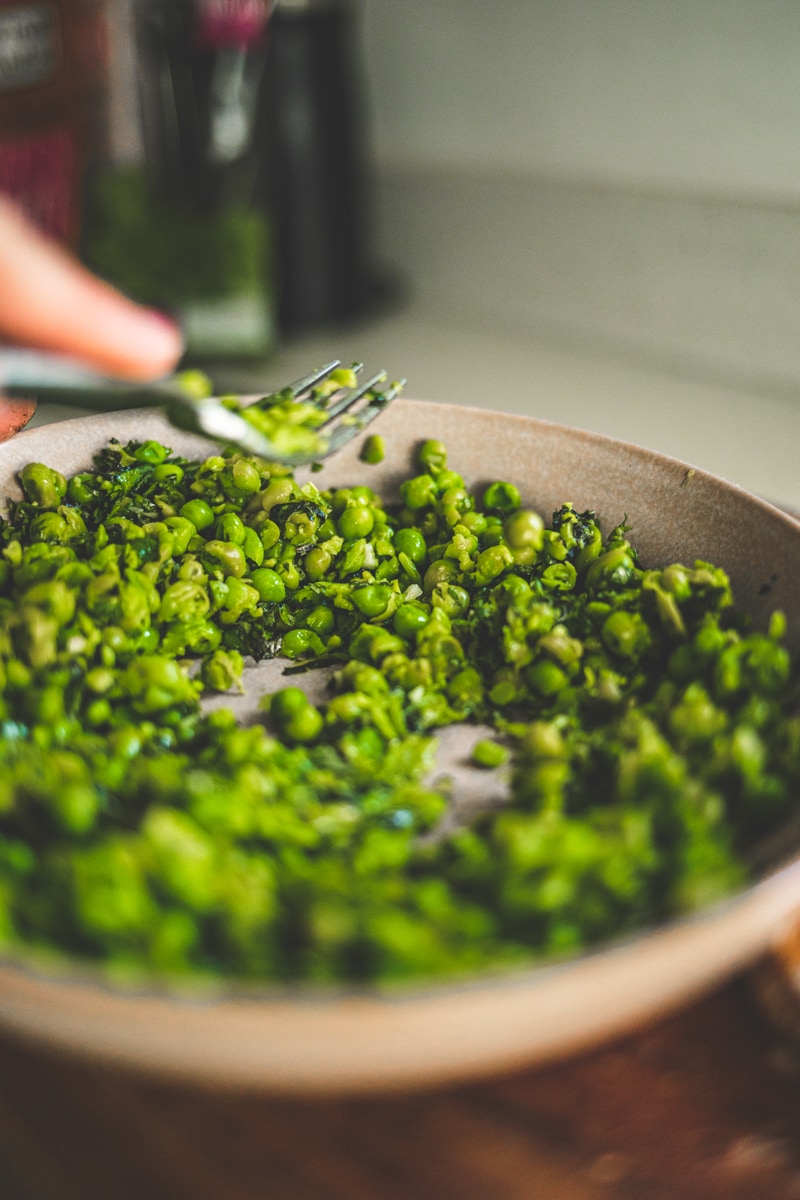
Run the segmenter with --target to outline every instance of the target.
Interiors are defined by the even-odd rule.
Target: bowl
[[[153,988],[115,986],[84,966],[5,962],[0,965],[0,1026],[17,1036],[63,1051],[165,1077],[277,1093],[340,1094],[431,1086],[521,1068],[593,1045],[687,1001],[754,959],[784,933],[800,903],[800,861],[789,854],[743,890],[707,910],[564,961],[449,983],[394,989],[219,989],[212,992],[176,994]],[[595,511],[605,532],[626,516],[645,566],[705,558],[728,569],[738,603],[762,628],[776,607],[797,618],[800,592],[800,523],[727,482],[665,456],[598,435],[520,416],[400,399],[379,419],[388,457],[377,467],[359,463],[359,438],[313,478],[320,486],[345,485],[369,472],[371,486],[389,496],[407,472],[415,448],[423,438],[437,437],[447,445],[450,463],[472,485],[503,478],[518,484],[525,503],[548,514],[566,500]],[[43,460],[67,474],[90,466],[92,454],[110,439],[155,438],[190,456],[208,455],[208,443],[170,428],[157,413],[141,411],[72,420],[26,432],[0,447],[0,494],[19,495],[15,474],[25,463]],[[800,620],[794,620],[792,649],[799,650]]]

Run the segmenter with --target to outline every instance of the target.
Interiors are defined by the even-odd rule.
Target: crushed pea
[[[784,645],[785,619],[776,613],[766,634],[752,632],[735,607],[725,571],[702,561],[643,570],[624,521],[604,537],[593,513],[565,503],[549,520],[523,506],[517,484],[498,480],[474,495],[448,463],[444,445],[427,440],[393,507],[362,485],[325,493],[278,468],[232,453],[189,462],[158,443],[111,443],[71,480],[41,463],[20,472],[24,494],[0,525],[0,937],[7,952],[46,945],[68,954],[161,977],[208,975],[263,980],[389,980],[441,977],[562,955],[714,901],[746,879],[746,848],[789,814],[800,777],[798,670]],[[508,761],[508,803],[465,821],[442,820],[450,802],[446,783],[432,782],[436,731],[458,721],[494,728],[472,751],[473,763],[490,769]],[[205,711],[202,696],[240,690],[246,662],[281,654],[295,672],[326,663],[333,670],[327,697],[314,704],[294,682],[263,699],[261,722],[242,728],[225,706]],[[289,399],[277,399],[269,418],[279,423]],[[300,440],[314,434],[300,416]]]

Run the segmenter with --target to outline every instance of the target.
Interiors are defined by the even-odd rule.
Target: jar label
[[[0,92],[39,83],[53,74],[58,65],[59,47],[56,12],[51,3],[37,3],[0,11]]]
[[[257,42],[264,33],[269,14],[269,0],[195,0],[197,20],[196,34],[199,44],[209,47],[233,47],[245,49]]]

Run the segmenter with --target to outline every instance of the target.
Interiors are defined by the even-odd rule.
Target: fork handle
[[[38,351],[18,348],[3,348],[0,352],[0,391],[8,396],[34,396],[40,399],[57,401],[65,405],[93,409],[99,411],[147,406],[159,406],[177,398],[177,389],[167,380],[145,383],[115,379],[94,371],[69,358]]]

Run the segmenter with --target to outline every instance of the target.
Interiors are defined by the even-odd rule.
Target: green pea
[[[26,698],[26,717],[42,724],[51,726],[62,720],[64,716],[64,695],[60,688],[53,687],[48,687],[41,689],[34,689],[28,692]]]
[[[349,488],[339,488],[333,494],[330,500],[331,510],[334,516],[338,516],[350,503],[352,499],[352,494]]]
[[[197,558],[192,556],[186,558],[181,564],[177,573],[179,579],[194,582],[205,582],[207,579],[207,574],[203,565]]]
[[[557,726],[551,722],[539,721],[533,721],[526,728],[521,741],[521,745],[526,755],[535,758],[563,758],[566,753],[566,745],[563,735]]]
[[[355,607],[365,616],[369,618],[378,617],[385,613],[392,595],[392,590],[390,586],[385,584],[371,584],[353,590],[350,594],[350,598]]]
[[[273,521],[268,519],[261,527],[259,531],[260,538],[265,553],[270,550],[280,541],[281,533],[279,526]]]
[[[311,580],[317,580],[322,578],[329,570],[333,560],[331,554],[322,547],[318,546],[310,550],[303,560],[304,567],[307,577]]]
[[[427,555],[427,545],[424,537],[419,529],[412,527],[406,527],[397,530],[394,536],[394,543],[396,552],[405,554],[411,562],[417,565],[423,562]]]
[[[355,505],[345,509],[338,519],[337,525],[340,535],[346,539],[351,540],[368,536],[372,532],[374,525],[374,517],[370,509],[364,505]]]
[[[151,626],[143,630],[137,631],[136,646],[137,650],[144,654],[150,654],[156,650],[160,642],[160,636],[158,631],[155,627]]]
[[[440,494],[451,488],[465,489],[465,482],[462,476],[456,472],[448,469],[444,469],[436,473],[436,480],[437,488]]]
[[[284,600],[286,593],[286,586],[280,575],[273,569],[261,567],[251,573],[250,580],[257,591],[261,600],[270,603],[276,603]]]
[[[179,515],[192,523],[197,530],[203,530],[214,524],[214,514],[211,508],[204,500],[198,499],[189,500],[181,507]]]
[[[261,495],[262,509],[268,513],[275,506],[288,502],[293,497],[294,487],[290,479],[284,478],[273,478]]]
[[[637,613],[629,613],[622,610],[616,610],[607,617],[602,627],[602,638],[607,647],[614,653],[626,659],[638,658],[650,643],[650,635],[648,627],[642,617]]]
[[[201,480],[207,480],[222,473],[225,469],[227,465],[226,459],[221,455],[211,455],[202,462],[197,471],[197,478]]]
[[[207,542],[203,549],[203,554],[214,561],[222,570],[224,576],[232,576],[240,579],[246,572],[246,561],[244,552],[241,547],[231,542],[214,539]]]
[[[86,674],[86,685],[88,689],[96,693],[104,693],[110,690],[114,683],[115,679],[113,671],[106,668],[95,668]]]
[[[184,470],[178,463],[161,463],[153,470],[153,478],[161,482],[171,482],[176,484],[181,482],[184,477]]]
[[[163,595],[158,614],[158,619],[165,622],[180,621],[188,623],[202,619],[209,612],[210,600],[207,592],[202,585],[188,581],[177,581],[168,588]]]
[[[549,565],[542,573],[541,580],[543,585],[551,591],[568,591],[574,589],[577,579],[577,570],[571,562],[562,562]]]
[[[19,474],[19,479],[28,500],[39,507],[50,509],[58,507],[66,494],[67,488],[67,480],[59,472],[40,463],[33,463],[24,467]]]
[[[281,652],[290,659],[297,659],[318,656],[324,653],[325,648],[319,636],[312,628],[295,628],[284,634],[281,645]]]
[[[551,696],[564,689],[568,683],[568,678],[564,671],[554,663],[548,660],[542,660],[527,669],[526,680],[532,689],[544,696]]]
[[[122,652],[127,647],[129,640],[127,633],[122,629],[114,625],[109,625],[103,630],[101,635],[103,643],[117,654]]]
[[[285,540],[295,546],[304,546],[315,538],[319,528],[320,519],[318,514],[299,509],[284,520],[283,535]]]
[[[111,705],[107,699],[102,698],[93,701],[88,705],[85,711],[85,720],[90,726],[99,727],[105,725],[110,721],[112,714],[112,709]]]
[[[359,501],[364,503],[371,504],[375,503],[376,497],[372,489],[365,485],[356,485],[350,488],[350,496],[351,500]]]
[[[260,537],[257,531],[249,526],[246,526],[244,530],[244,536],[241,544],[247,560],[253,563],[258,567],[262,564],[265,555],[265,551]]]
[[[335,618],[333,613],[330,608],[321,605],[314,608],[305,618],[307,626],[321,637],[326,637],[331,634],[335,626]]]
[[[13,690],[24,690],[31,686],[32,678],[31,669],[18,659],[13,659],[8,662],[6,667],[7,675],[7,686]]]
[[[292,590],[300,587],[300,572],[297,568],[297,564],[291,559],[284,559],[282,563],[278,563],[278,574],[282,579],[285,585]]]
[[[305,693],[299,688],[295,686],[290,686],[274,692],[269,699],[269,714],[275,721],[282,723],[288,720],[299,711],[305,709],[310,703]]]
[[[542,549],[544,524],[542,517],[536,512],[532,510],[518,510],[504,520],[504,535],[509,545],[514,549],[530,548],[537,550]]]
[[[204,684],[207,688],[221,693],[226,692],[235,687],[241,688],[241,680],[244,664],[242,655],[234,649],[219,649],[206,656],[203,662],[201,670],[201,677]]]
[[[487,769],[494,769],[501,765],[507,760],[508,754],[507,750],[499,743],[490,739],[480,739],[473,745],[470,756],[472,763],[477,766]]]
[[[475,581],[479,586],[490,582],[501,574],[513,561],[510,551],[505,547],[501,545],[494,547],[490,547],[482,551],[478,557],[475,569]]]
[[[385,446],[384,439],[378,435],[370,435],[365,440],[362,446],[360,457],[361,461],[367,464],[374,465],[383,461],[385,456]]]
[[[470,596],[466,589],[454,584],[443,582],[435,587],[431,595],[431,603],[436,608],[442,610],[452,617],[457,616],[465,611],[469,607]]]
[[[400,491],[402,500],[408,509],[414,511],[425,507],[434,503],[437,496],[437,489],[434,479],[426,474],[411,479],[402,484]]]
[[[625,545],[608,551],[594,560],[587,570],[586,585],[591,590],[609,589],[614,590],[625,586],[631,581],[635,566],[629,550]]]
[[[323,716],[315,706],[309,704],[304,708],[298,711],[282,724],[282,732],[290,741],[302,744],[313,742],[322,731],[324,724]]]
[[[435,473],[441,472],[446,467],[447,455],[446,448],[442,442],[434,439],[427,439],[419,450],[418,458],[421,465],[427,467]]]
[[[195,622],[185,628],[187,639],[187,645],[198,654],[207,654],[216,649],[220,644],[222,636],[220,629],[210,620]]]
[[[430,615],[430,607],[417,601],[410,601],[401,605],[397,610],[393,619],[393,629],[400,637],[411,638],[428,623]]]
[[[423,586],[426,595],[430,595],[439,584],[456,581],[460,574],[458,565],[453,559],[438,559],[430,564],[424,575]]]
[[[76,504],[87,504],[92,502],[95,497],[94,483],[95,477],[89,473],[81,473],[73,476],[69,480],[66,494],[69,501]]]
[[[482,500],[483,508],[488,511],[506,514],[512,512],[520,507],[521,499],[519,491],[514,485],[506,482],[498,481],[491,484],[484,492]]]
[[[153,440],[147,440],[133,452],[135,458],[139,461],[158,465],[163,463],[169,455],[169,450],[164,446],[158,442]]]
[[[691,593],[690,575],[686,568],[678,564],[674,564],[665,568],[660,574],[660,581],[664,589],[675,596],[676,600],[681,601],[688,599]]]
[[[68,541],[70,536],[69,526],[65,517],[56,512],[44,512],[34,517],[30,523],[29,532],[32,540],[56,544]]]
[[[109,746],[114,756],[129,759],[137,757],[141,751],[142,745],[142,736],[140,730],[131,725],[126,725],[113,731],[109,736]]]
[[[166,518],[164,523],[174,539],[173,544],[173,552],[176,557],[182,556],[187,550],[190,542],[197,534],[196,526],[189,520],[180,516],[171,516]]]
[[[455,674],[447,684],[447,695],[451,702],[456,706],[469,708],[480,702],[483,696],[483,686],[480,674],[475,668],[466,667]]]
[[[131,699],[132,705],[137,712],[157,712],[187,701],[194,700],[196,696],[195,688],[177,662],[161,656],[144,654],[130,663],[120,677],[119,684],[122,695]]]
[[[443,511],[453,508],[459,515],[463,515],[472,509],[474,503],[471,496],[464,486],[454,485],[442,490],[440,497],[440,502]],[[438,484],[441,488],[441,479]]]
[[[232,473],[233,483],[239,490],[247,494],[257,493],[261,486],[261,476],[255,465],[242,458],[233,464]]]
[[[462,513],[461,521],[470,534],[478,537],[485,532],[488,526],[486,515],[473,510]]]
[[[226,594],[220,606],[220,619],[224,625],[232,625],[245,613],[254,610],[261,599],[256,588],[240,579],[230,575],[225,580]]]
[[[245,536],[245,526],[242,520],[236,513],[229,512],[221,515],[215,523],[214,531],[217,539],[241,546],[244,542]]]
[[[520,599],[529,597],[531,593],[531,587],[529,583],[519,575],[513,573],[504,577],[496,586],[499,590],[499,594],[505,594],[514,599]],[[495,590],[491,593],[495,596]]]

